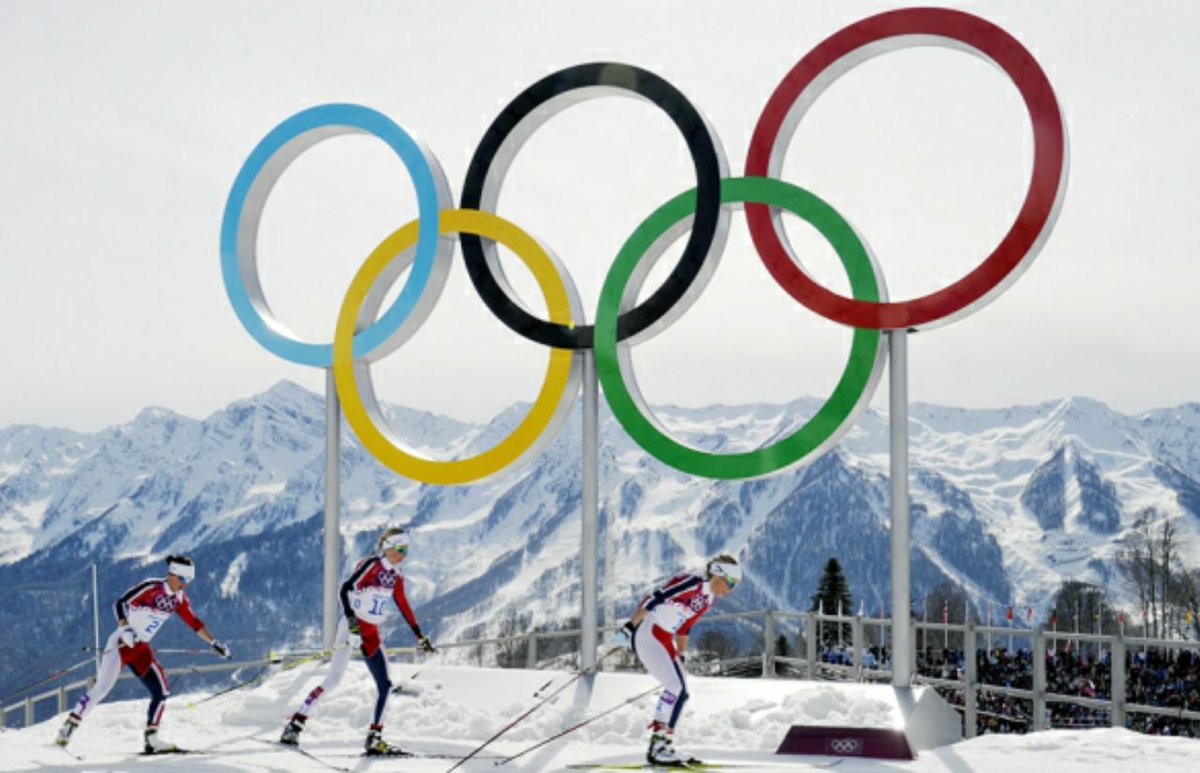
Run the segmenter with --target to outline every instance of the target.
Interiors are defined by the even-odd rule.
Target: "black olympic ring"
[[[697,177],[695,218],[681,258],[662,285],[645,301],[619,316],[617,327],[617,340],[633,339],[657,324],[665,326],[683,313],[710,277],[722,252],[728,227],[728,214],[720,205],[721,178],[727,176],[726,163],[714,132],[693,105],[674,86],[652,72],[628,64],[603,62],[573,66],[546,76],[516,96],[491,124],[477,148],[467,171],[461,202],[462,209],[494,212],[501,184],[511,162],[524,140],[559,110],[546,107],[555,100],[559,109],[587,98],[571,92],[581,89],[600,88],[642,97],[664,111],[682,133],[693,160]],[[516,333],[547,346],[564,349],[592,349],[594,336],[593,326],[581,324],[571,327],[538,319],[515,301],[501,271],[495,246],[474,234],[462,233],[460,237],[466,269],[480,296],[495,316]]]

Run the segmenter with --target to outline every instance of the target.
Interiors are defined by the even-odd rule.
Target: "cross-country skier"
[[[736,558],[722,553],[708,562],[705,577],[690,573],[677,575],[645,597],[634,614],[618,633],[618,639],[627,641],[648,672],[661,682],[664,688],[656,705],[646,757],[649,764],[667,767],[684,767],[699,761],[679,756],[673,745],[674,731],[688,697],[684,664],[688,637],[693,626],[718,598],[725,596],[741,581],[742,572]]]
[[[126,591],[114,604],[118,627],[107,640],[96,681],[92,688],[81,696],[58,733],[55,743],[66,746],[75,730],[89,711],[106,697],[118,678],[122,665],[128,665],[147,688],[151,696],[144,735],[144,753],[151,754],[178,751],[175,745],[159,737],[158,730],[169,689],[165,673],[155,657],[149,643],[172,614],[176,614],[223,658],[231,658],[230,648],[214,638],[192,610],[184,590],[195,577],[195,563],[187,556],[167,556],[167,574],[165,578],[144,580]]]
[[[312,690],[285,727],[280,739],[282,744],[297,745],[306,721],[318,699],[335,688],[342,678],[354,647],[360,650],[376,683],[378,694],[372,722],[365,741],[365,753],[370,756],[404,755],[402,750],[382,739],[382,717],[392,687],[378,626],[386,617],[391,601],[400,610],[422,650],[429,654],[436,651],[428,637],[423,635],[405,595],[403,576],[399,567],[409,551],[409,535],[401,528],[389,528],[379,537],[376,553],[361,560],[341,587],[340,595],[344,616],[338,627],[329,671],[322,683]]]

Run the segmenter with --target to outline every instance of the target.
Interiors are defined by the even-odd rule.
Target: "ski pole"
[[[498,766],[509,762],[550,743],[593,722],[656,691],[662,688],[656,685],[611,707],[604,711],[567,728],[546,739],[526,748],[516,754],[493,763]]]
[[[209,647],[204,648],[157,648],[153,650],[156,655],[163,654],[189,654],[212,655],[217,654]],[[90,646],[83,646],[80,650],[95,652],[99,651],[102,655],[112,651],[109,649],[100,649]]]
[[[335,652],[339,649],[343,648],[347,645],[341,645],[332,649],[319,651],[300,658],[294,661],[286,663],[281,669],[283,671],[291,670],[299,666],[315,660],[331,656]],[[276,654],[275,657],[281,660],[286,659],[287,655]]]
[[[421,664],[421,668],[414,672],[410,679],[414,680],[422,673],[438,662],[439,662],[442,655],[442,650],[435,649],[433,653],[427,657]]]
[[[251,677],[246,680],[223,689],[217,692],[198,700],[194,701],[188,703],[188,709],[193,708],[198,705],[202,704],[233,691],[250,685],[260,681],[265,677],[272,661],[270,661]]]
[[[438,662],[442,654],[442,650],[436,650],[432,655],[428,657],[422,662],[421,667],[412,674],[409,678],[410,681],[415,681],[420,675],[424,673],[432,666]],[[392,688],[391,692],[396,695],[403,693],[403,687],[400,683]]]
[[[511,721],[447,770],[446,773],[450,773],[472,758],[502,735],[514,727],[538,709],[543,706],[564,690],[585,676],[595,672],[601,662],[624,648],[619,646],[613,648],[599,658],[595,666],[579,671],[566,682],[551,692],[520,715]]]
[[[539,697],[553,682],[553,678],[552,678],[546,682],[534,691],[533,696],[535,698]]]
[[[45,683],[64,676],[85,666],[94,664],[92,660],[87,660],[70,667],[52,673],[32,683],[26,685],[10,693],[1,700],[0,704],[5,703],[11,698]]]

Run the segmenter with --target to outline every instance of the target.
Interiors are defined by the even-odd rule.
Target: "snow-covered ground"
[[[274,674],[264,682],[189,708],[201,694],[179,694],[169,701],[161,735],[184,747],[206,752],[187,756],[139,757],[146,701],[111,702],[96,707],[69,746],[74,758],[51,744],[62,717],[28,728],[0,732],[0,771],[329,771],[328,766],[273,743],[287,717],[324,673],[324,665],[312,663]],[[302,737],[302,747],[334,767],[357,771],[447,771],[462,756],[538,701],[534,694],[550,681],[549,691],[571,678],[562,672],[393,665],[393,678],[403,689],[387,706],[385,737],[413,751],[446,756],[368,760],[358,754],[376,692],[365,668],[355,662],[336,691],[324,697]],[[789,681],[693,678],[689,682],[692,695],[676,739],[680,749],[707,761],[731,764],[739,771],[805,770],[830,763],[833,758],[776,756],[773,752],[791,724],[896,726],[900,719],[884,691],[866,686]],[[1022,736],[989,736],[921,753],[916,761],[901,763],[844,759],[833,768],[841,773],[864,771],[948,771],[1089,773],[1196,770],[1200,741],[1144,736],[1122,730],[1100,729],[1084,731],[1051,731]],[[600,673],[589,690],[581,679],[459,769],[465,773],[570,770],[570,766],[593,763],[628,764],[641,762],[654,693],[548,745],[497,768],[496,762],[654,686],[646,675]]]

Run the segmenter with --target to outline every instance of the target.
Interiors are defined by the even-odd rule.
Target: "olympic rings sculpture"
[[[1002,28],[973,15],[948,9],[918,8],[884,12],[843,28],[816,46],[792,68],[770,97],[752,135],[743,177],[731,177],[719,140],[700,112],[664,78],[632,65],[606,62],[572,66],[543,78],[514,98],[486,131],[470,163],[459,208],[452,209],[450,189],[435,156],[405,130],[380,113],[357,105],[333,104],[310,108],[282,122],[257,145],[240,170],[226,203],[221,232],[221,267],[228,296],[242,325],[270,352],[295,363],[331,369],[348,423],[368,451],[396,473],[429,484],[462,484],[482,480],[538,454],[556,434],[580,390],[579,350],[594,349],[599,379],[616,420],[646,451],[667,464],[691,474],[720,479],[755,478],[814,458],[834,445],[862,413],[880,379],[885,360],[883,330],[932,328],[965,317],[1002,293],[1033,260],[1051,233],[1066,191],[1067,145],[1062,115],[1050,83],[1032,55]],[[879,265],[860,236],[840,214],[814,194],[777,178],[794,129],[824,89],[858,64],[887,51],[922,45],[942,45],[969,51],[996,65],[1011,79],[1024,100],[1033,128],[1033,172],[1024,202],[1008,233],[977,268],[944,289],[904,302],[889,302]],[[687,310],[709,281],[723,252],[732,209],[743,207],[753,242],[767,270],[792,297],[815,313],[856,330],[844,373],[822,408],[799,429],[763,448],[736,454],[708,454],[673,440],[641,398],[629,349],[666,328]],[[662,110],[680,130],[692,158],[697,186],[671,199],[643,221],[620,249],[603,284],[594,326],[589,325],[569,272],[547,247],[495,213],[500,188],[513,158],[536,129],[559,112],[583,100],[614,94],[642,98]],[[418,219],[396,230],[374,250],[357,272],[341,305],[332,343],[303,343],[272,315],[258,278],[256,242],[262,211],[274,183],[301,153],[326,138],[354,132],[376,135],[396,153],[411,174],[417,197]],[[550,349],[545,382],[525,419],[495,447],[470,458],[438,462],[403,451],[380,409],[371,378],[371,364],[400,346],[424,322],[444,287],[453,255],[453,233],[458,235],[470,279],[488,308],[513,331]],[[851,298],[832,293],[806,274],[783,232],[781,216],[786,211],[809,222],[830,242],[848,274]],[[496,244],[506,245],[530,269],[547,303],[548,319],[538,319],[517,301],[501,269]],[[635,300],[652,267],[686,231],[683,253],[663,284],[639,305]],[[412,267],[394,303],[382,311],[383,299],[396,278]]]

